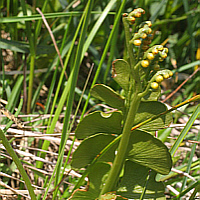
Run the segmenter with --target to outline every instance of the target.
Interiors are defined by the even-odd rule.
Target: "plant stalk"
[[[121,139],[119,145],[117,154],[112,166],[105,184],[101,192],[100,196],[115,189],[117,183],[122,167],[124,163],[130,136],[131,132],[131,128],[135,118],[141,99],[137,94],[135,95],[133,95],[133,99],[132,99],[130,108],[127,116],[123,130]]]
[[[24,168],[20,160],[14,151],[12,147],[8,141],[6,137],[0,128],[0,139],[1,139],[4,146],[9,154],[12,158],[16,165],[21,175],[22,176],[26,186],[29,192],[29,194],[32,200],[36,200],[36,196],[35,194],[32,186],[28,176],[24,169]]]
[[[126,18],[127,17],[123,17],[123,22],[125,34],[126,44],[128,52],[129,57],[129,61],[128,61],[130,65],[131,71],[130,75],[132,76],[131,79],[133,78],[135,82],[134,85],[135,83],[135,90],[139,92],[143,91],[142,90],[142,87],[139,73],[138,66],[140,64],[139,61],[136,65],[136,58],[134,57],[133,50],[133,45],[130,43],[131,37],[129,24]]]

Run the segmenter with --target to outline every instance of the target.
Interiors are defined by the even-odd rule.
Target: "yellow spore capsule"
[[[134,9],[137,10],[138,12],[142,12],[140,13],[145,14],[145,10],[141,8],[136,8],[138,9]]]
[[[158,83],[162,82],[164,79],[162,75],[158,75],[157,77],[156,75],[155,81]]]
[[[154,58],[154,54],[153,53],[149,53],[148,52],[147,57],[149,60],[153,60]]]
[[[148,36],[146,35],[148,34],[144,33],[142,35],[141,33],[141,38],[144,39]]]
[[[142,67],[146,68],[147,67],[149,66],[149,61],[147,60],[142,60],[141,63]]]
[[[134,24],[135,22],[135,18],[133,17],[132,16],[129,20],[130,24]]]
[[[160,51],[161,51],[165,48],[161,45],[157,45],[156,48],[157,49]]]
[[[142,40],[136,39],[138,40],[134,40],[133,43],[135,46],[140,46],[142,42],[140,41]]]
[[[164,52],[167,53],[168,53],[168,48],[164,48]]]
[[[166,80],[167,79],[170,77],[168,73],[164,73],[166,74],[163,74],[163,76]]]
[[[151,84],[151,88],[154,89],[158,89],[159,85],[157,82],[152,82]]]
[[[152,25],[151,21],[146,21],[147,24],[150,28]]]
[[[157,53],[159,52],[156,48],[152,50],[152,52],[154,55],[159,54]]]
[[[150,27],[147,31],[147,34],[149,34],[153,31],[152,30]]]
[[[138,18],[141,17],[141,12],[135,12],[134,15],[134,17]]]
[[[169,73],[170,78],[171,77],[173,76],[173,72],[171,70]]]
[[[167,57],[167,54],[163,52],[160,53],[161,58],[163,58],[163,59]]]

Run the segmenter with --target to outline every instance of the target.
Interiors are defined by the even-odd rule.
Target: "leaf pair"
[[[136,130],[132,132],[131,137],[129,143],[123,175],[121,179],[121,182],[116,190],[116,199],[121,199],[120,195],[126,198],[138,198],[146,186],[147,185],[145,196],[149,199],[160,197],[164,197],[164,188],[163,184],[155,181],[156,173],[168,174],[171,168],[172,164],[171,157],[165,145],[159,140],[148,133],[140,130]],[[103,183],[105,182],[106,176],[111,166],[107,163],[113,162],[118,145],[119,141],[112,144],[112,141],[117,137],[110,134],[100,133],[89,137],[84,140],[77,149],[73,155],[72,164],[71,162],[72,167],[77,168],[82,168],[88,166],[90,167],[88,176],[90,182],[89,191],[83,191],[77,190],[72,199],[95,199],[99,196],[101,189]],[[105,153],[104,150],[107,146],[110,146]],[[152,170],[149,177],[150,168]],[[89,164],[94,163],[93,166]],[[148,178],[148,185],[146,182]],[[98,156],[100,157],[98,160]]]
[[[74,168],[87,168],[88,172],[88,177],[90,182],[89,189],[84,191],[77,190],[70,199],[96,199],[99,197],[102,187],[105,182],[107,174],[110,169],[110,165],[107,163],[112,163],[115,158],[121,136],[124,121],[123,117],[124,105],[124,98],[107,86],[98,84],[94,86],[92,90],[92,95],[103,101],[110,106],[119,110],[108,114],[98,111],[92,113],[86,116],[79,124],[75,132],[77,139],[84,139],[73,155],[71,166]],[[101,197],[105,199],[113,195],[113,199],[139,198],[145,190],[145,199],[164,198],[164,188],[163,184],[155,181],[156,173],[165,174],[169,174],[172,164],[171,156],[166,146],[159,140],[146,131],[153,131],[167,127],[172,120],[171,114],[160,116],[156,119],[140,127],[140,129],[132,131],[130,137],[125,159],[124,169],[120,179],[121,180],[114,193],[108,193]],[[141,102],[133,124],[133,126],[159,114],[167,110],[166,106],[160,102],[152,101],[144,101],[146,102]]]

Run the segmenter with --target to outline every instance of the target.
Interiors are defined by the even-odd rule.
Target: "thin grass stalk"
[[[43,188],[46,188],[47,186],[48,181],[49,177],[47,176],[46,176],[44,181]],[[37,196],[37,200],[41,200],[42,198],[41,199],[42,194],[38,194]]]
[[[7,10],[7,17],[11,16],[10,15],[10,0],[7,0],[7,6],[6,4]]]
[[[60,172],[62,164],[63,157],[64,152],[61,152],[62,146],[65,145],[67,139],[69,135],[69,132],[67,135],[67,133],[69,126],[70,117],[72,109],[74,98],[76,84],[78,76],[78,74],[81,62],[81,57],[85,40],[86,37],[89,20],[91,13],[91,12],[93,5],[93,0],[89,0],[86,7],[85,11],[85,15],[83,23],[81,32],[78,46],[76,54],[75,62],[73,67],[73,71],[71,72],[70,76],[72,76],[71,83],[69,82],[66,84],[70,84],[70,88],[69,95],[67,101],[66,108],[67,108],[65,113],[64,124],[62,132],[61,140],[59,148],[59,155],[61,155],[62,157],[61,161],[59,164],[58,170],[56,173],[56,177],[54,186],[58,184],[59,180],[63,179],[60,176]],[[55,199],[58,189],[59,188],[57,188],[54,193],[53,197],[55,197],[52,199]]]
[[[91,68],[86,81],[84,86],[83,91],[80,98],[74,114],[74,117],[71,122],[71,125],[68,132],[71,132],[72,129],[74,124],[75,120],[76,117],[81,104],[84,93],[86,89],[87,85],[89,81],[89,79],[91,75],[93,67],[91,67]],[[76,137],[73,137],[73,140],[67,155],[67,157],[64,164],[63,169],[63,170],[60,177],[62,178],[64,174],[66,168],[71,154],[75,140],[76,140]],[[66,141],[64,143],[68,142],[67,141],[67,138]]]
[[[53,78],[51,84],[48,95],[47,100],[45,107],[45,112],[43,113],[47,114],[51,100],[52,95],[55,84],[56,78],[57,73],[59,64],[59,57],[56,65],[56,70],[54,72]],[[65,31],[62,42],[60,50],[61,54],[62,53],[64,46],[67,36],[67,35],[69,31],[69,27],[70,27],[69,25]],[[71,16],[68,23],[70,24],[72,19],[72,18]]]
[[[159,5],[158,5],[154,11],[154,14],[150,17],[150,21],[151,21],[153,25],[155,21],[161,11],[161,8],[165,5],[167,1],[166,0],[162,0]]]
[[[27,108],[27,113],[30,113],[31,111],[31,105],[32,99],[33,87],[34,71],[35,59],[35,55],[31,55],[30,66],[30,73],[29,78],[28,93]]]
[[[35,14],[30,16],[14,17],[8,17],[0,18],[0,23],[9,23],[25,21],[26,22],[36,20],[42,19],[41,15],[37,14]],[[84,13],[80,11],[69,11],[71,12],[66,12],[62,13],[64,12],[48,13],[44,14],[44,16],[46,19],[58,17],[65,17],[76,16],[74,17],[80,16]],[[102,12],[100,11],[92,11],[91,14],[102,14]],[[110,12],[107,14],[111,15],[115,15],[115,12]],[[186,18],[185,16],[184,20]],[[198,12],[197,10],[196,12]]]
[[[189,192],[191,190],[194,188],[199,187],[200,183],[200,180],[198,180],[198,181],[194,183],[187,188],[178,195],[172,199],[175,200],[179,199]]]
[[[48,94],[47,99],[45,106],[44,114],[47,114],[49,109],[49,106],[51,101],[53,90],[55,85],[56,79],[58,68],[59,60],[56,66],[56,69],[55,69],[51,83]],[[35,175],[35,179],[36,181],[34,182],[37,182],[38,176],[39,175]],[[41,145],[40,144],[41,141],[40,140],[38,147],[40,148]],[[38,156],[40,156],[40,154],[38,151]],[[36,167],[38,164],[38,162],[36,162]]]
[[[39,35],[41,30],[42,24],[42,19],[39,19],[36,26],[35,33],[35,37],[34,42],[35,40],[35,45],[36,45],[38,38]],[[44,13],[47,5],[49,1],[50,0],[45,0],[42,7],[42,13]]]
[[[12,159],[16,165],[21,175],[24,180],[26,186],[29,192],[29,194],[32,200],[36,200],[36,197],[32,186],[28,176],[20,160],[13,149],[11,145],[7,139],[4,132],[0,129],[0,139],[1,139],[3,144],[6,149],[6,150],[12,158]],[[18,110],[15,115],[16,116],[17,116],[21,109],[23,104],[23,98],[21,98],[19,105]],[[13,123],[12,121],[11,124]],[[6,129],[8,128],[7,126]]]
[[[143,200],[144,199],[147,188],[150,177],[151,173],[151,170],[149,170],[149,173],[146,178],[146,181],[143,188],[141,195],[139,200]]]
[[[3,98],[5,87],[5,74],[4,63],[2,53],[1,47],[0,49],[0,59],[1,63],[0,64],[2,69],[3,75],[2,73],[2,78],[0,79],[2,82],[2,92],[3,90],[1,97],[2,98]]]
[[[13,0],[13,15],[16,16],[17,16],[18,12],[18,0]],[[15,23],[13,24],[14,30],[14,40],[18,41],[16,40],[18,40],[18,35],[17,24]],[[17,56],[17,51],[16,53],[16,58]]]
[[[111,0],[103,11],[101,15],[96,22],[89,34],[85,42],[83,49],[81,60],[82,60],[85,54],[85,53],[89,47],[89,46],[94,38],[100,27],[105,19],[109,13],[110,10],[116,2],[116,0]]]
[[[35,57],[35,50],[34,37],[32,37],[31,28],[30,29],[31,25],[30,22],[25,22],[26,26],[26,30],[28,39],[29,40],[30,48],[30,68],[29,85],[28,95],[27,108],[27,113],[30,113],[31,111],[31,105],[33,89],[33,83],[34,73]],[[27,13],[25,0],[21,0],[21,4],[23,12],[23,15],[27,16]]]
[[[72,51],[79,32],[80,28],[82,24],[83,18],[84,20],[84,14],[80,20],[79,25],[80,26],[78,26],[75,34],[70,48],[67,55],[66,59],[64,63],[64,66],[62,70],[57,88],[54,98],[51,111],[50,114],[52,116],[54,111],[58,96],[60,90],[64,75],[64,70],[65,72],[68,63],[71,56]],[[47,132],[47,134],[52,133],[53,133],[56,123],[63,108],[64,103],[66,99],[70,88],[66,85],[63,92],[61,97],[57,108],[54,117],[52,121],[52,117],[49,118]],[[48,143],[50,142],[45,140],[42,147],[43,150],[47,150],[50,143]],[[37,162],[36,166],[39,168],[43,167],[43,163],[41,162]],[[45,157],[46,153],[42,152],[40,156],[43,158]],[[69,82],[70,80],[70,76],[68,80]]]
[[[21,98],[18,108],[18,109],[14,115],[16,118],[20,112],[22,108],[23,100],[23,98]],[[13,121],[9,121],[6,125],[7,126],[3,129],[3,133],[5,134],[9,128],[10,128],[13,123]]]
[[[0,139],[1,139],[4,146],[9,154],[12,158],[12,159],[16,165],[22,177],[29,192],[30,196],[32,200],[36,200],[36,197],[32,186],[28,176],[25,171],[22,164],[21,163],[20,159],[18,158],[16,154],[12,148],[12,147],[5,136],[1,129],[0,130]]]
[[[110,34],[107,42],[100,60],[97,70],[95,74],[95,76],[91,85],[91,89],[93,87],[97,80],[102,66],[107,55],[107,53],[109,49],[110,45],[112,41],[112,39],[117,28],[119,22],[121,18],[122,13],[126,2],[126,0],[123,0],[120,7],[118,11],[118,13],[114,22],[112,30]],[[89,92],[88,97],[87,101],[86,101],[82,112],[81,119],[82,119],[87,108],[90,97],[90,93]]]
[[[18,76],[18,77],[13,88],[12,89],[11,95],[9,96],[8,100],[8,104],[5,106],[7,110],[8,109],[11,113],[14,111],[14,107],[15,107],[17,103],[17,99],[18,99],[21,92],[21,88],[23,81],[24,78],[23,75],[22,75]]]
[[[173,145],[170,150],[170,152],[172,156],[173,157],[176,151],[180,145],[184,138],[187,134],[194,122],[198,116],[200,112],[200,105],[198,105],[193,113],[185,126],[181,132],[177,139]]]
[[[119,30],[119,24],[118,22],[115,33],[113,36],[112,43],[110,50],[110,53],[107,64],[108,67],[106,68],[103,78],[103,82],[105,85],[106,81],[106,80],[110,70],[110,67],[112,64],[113,59],[115,51],[116,51],[116,47],[117,41]],[[118,7],[119,9],[119,5],[121,4],[121,1],[118,0]],[[117,15],[117,11],[115,17],[115,19]]]
[[[191,152],[190,157],[187,164],[187,168],[185,172],[189,174],[193,160],[193,157],[195,153],[197,144],[193,144]],[[184,176],[181,189],[180,191],[181,193],[184,189],[186,185],[188,177]],[[199,130],[196,141],[200,141],[200,132]]]
[[[193,31],[192,25],[193,23],[192,16],[188,16],[187,19],[187,30],[190,37],[191,43],[190,54],[191,52],[191,60],[194,61],[195,59],[195,39],[193,35],[194,29]],[[183,0],[183,3],[185,12],[186,14],[189,10],[189,5],[188,0]]]
[[[32,108],[34,107],[38,97],[41,89],[43,85],[49,76],[50,72],[51,72],[58,61],[57,62],[58,58],[57,56],[52,62],[48,68],[48,69],[40,83],[35,92],[33,96],[32,105],[31,103]],[[66,56],[65,55],[68,51],[68,44],[67,47],[63,49],[62,57]]]
[[[200,182],[196,187],[195,185],[195,189],[189,199],[190,200],[194,200],[196,196],[196,195],[200,190]]]

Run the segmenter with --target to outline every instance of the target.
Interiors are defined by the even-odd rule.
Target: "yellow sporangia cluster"
[[[158,61],[162,61],[167,57],[168,49],[169,48],[165,48],[161,45],[156,45],[152,47],[146,51],[143,57],[143,60],[141,62],[141,66],[145,68],[149,66],[150,65],[150,61],[154,61],[154,66],[155,66],[154,70],[159,70],[159,68]]]
[[[158,89],[159,86],[162,81],[171,77],[174,74],[169,70],[160,70],[159,62],[164,60],[167,56],[168,52],[168,48],[166,48],[161,45],[156,45],[150,48],[151,47],[149,47],[152,41],[153,37],[152,31],[151,27],[152,25],[151,21],[146,21],[142,23],[137,27],[134,27],[138,29],[137,30],[133,35],[132,39],[128,42],[136,47],[140,47],[138,49],[138,52],[136,48],[134,48],[134,51],[137,52],[138,60],[140,60],[140,64],[142,68],[148,68],[143,71],[150,74],[150,75],[154,74],[150,81],[148,81],[149,85],[148,84],[148,88],[150,87],[153,89]],[[134,25],[136,18],[142,17],[140,16],[145,13],[145,11],[141,8],[136,8],[138,9],[134,9],[130,14],[126,13],[122,16],[126,18],[126,19],[130,25]]]
[[[173,72],[169,70],[163,70],[158,73],[160,74],[156,74],[154,77],[154,81],[152,82],[151,83],[151,88],[154,89],[158,89],[159,86],[161,82],[165,79],[167,79],[173,76]]]
[[[151,42],[152,37],[153,39],[151,32],[152,32],[151,25],[152,25],[150,21],[147,21],[141,24],[140,28],[137,33],[135,33],[133,37],[130,41],[130,43],[134,44],[136,46],[141,46],[142,43],[142,49],[145,50],[146,50],[150,47],[148,46]]]
[[[127,19],[130,25],[133,25],[135,22],[136,18],[142,17],[141,16],[142,14],[146,14],[145,13],[144,9],[140,8],[136,8],[138,9],[134,9],[131,13],[128,14],[128,13],[123,14],[123,17],[127,17]]]

